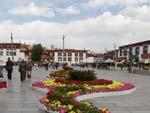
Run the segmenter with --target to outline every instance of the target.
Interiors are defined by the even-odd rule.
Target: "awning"
[[[114,60],[113,60],[109,58],[103,62],[108,63],[114,63]]]
[[[145,58],[144,63],[148,64],[146,63],[150,63],[150,59],[146,59]]]

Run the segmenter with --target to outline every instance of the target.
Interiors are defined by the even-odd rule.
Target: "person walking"
[[[3,73],[2,72],[3,68],[4,67],[0,66],[0,78],[3,78]]]
[[[13,65],[13,63],[8,56],[8,61],[6,62],[6,66],[7,76],[10,81],[12,78]]]
[[[21,82],[23,82],[26,78],[26,72],[27,66],[26,68],[26,63],[23,59],[19,65],[19,69]]]
[[[32,66],[32,62],[31,59],[29,59],[26,66],[27,68],[27,77],[30,78],[31,78],[32,68],[33,64]]]

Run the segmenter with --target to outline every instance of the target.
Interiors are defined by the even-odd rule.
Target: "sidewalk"
[[[150,77],[150,70],[134,70],[134,73],[139,74],[145,75],[149,75]]]

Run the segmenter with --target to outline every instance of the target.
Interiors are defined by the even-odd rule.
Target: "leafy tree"
[[[43,48],[41,44],[34,44],[32,48],[32,60],[35,61],[40,61],[42,56]]]

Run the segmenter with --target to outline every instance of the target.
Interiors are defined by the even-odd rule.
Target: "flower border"
[[[110,90],[112,89],[106,90],[98,90],[94,92],[89,92],[89,93],[77,96],[74,98],[78,101],[81,101],[94,98],[101,97],[116,96],[125,95],[133,93],[135,90],[136,92],[136,88],[133,84],[129,83],[126,83],[124,82],[125,85],[123,87],[114,89]],[[40,97],[38,104],[40,109],[49,113],[60,113],[56,111],[55,112],[47,109],[47,108],[44,104],[43,105],[41,101],[43,97],[41,99]],[[47,93],[49,91],[48,88],[44,87],[45,88],[36,87],[38,86],[33,86],[33,88],[44,93]]]

